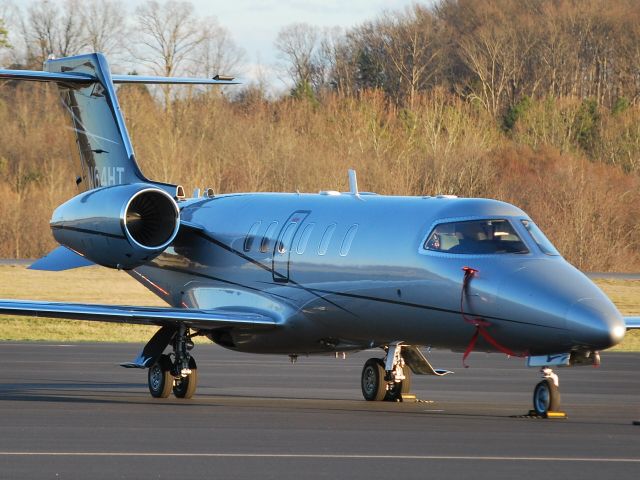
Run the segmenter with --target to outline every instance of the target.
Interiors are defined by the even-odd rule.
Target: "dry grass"
[[[571,98],[540,104],[538,115],[524,117],[516,133],[506,134],[497,121],[476,105],[440,88],[418,96],[412,109],[399,108],[380,91],[366,91],[353,98],[334,94],[324,96],[319,104],[288,99],[270,103],[239,104],[230,102],[213,93],[177,100],[167,112],[140,89],[123,89],[118,92],[140,166],[149,179],[183,184],[190,193],[194,187],[210,187],[219,192],[348,190],[347,168],[357,169],[361,190],[394,195],[455,194],[461,196],[484,197],[507,201],[525,209],[570,262],[586,271],[640,271],[640,176],[621,167],[623,163],[606,155],[591,160],[576,146],[570,147],[546,134],[564,128],[563,139],[575,136],[573,123],[557,125],[564,118],[574,118],[582,109],[582,98]],[[59,102],[57,88],[26,83],[0,94],[0,199],[0,258],[37,258],[55,247],[48,223],[54,208],[79,192],[74,180],[80,171],[76,145]],[[640,158],[640,130],[620,140],[613,134],[625,129],[620,115],[607,122],[609,142],[626,152],[625,158]],[[640,123],[640,106],[629,107],[625,120],[627,127]],[[602,228],[602,219],[607,219],[607,228]]]
[[[46,272],[29,270],[23,265],[1,265],[0,270],[0,298],[66,301],[89,303],[122,304],[153,306],[166,306],[166,304],[125,273],[99,267],[89,267],[60,272]],[[10,317],[2,316],[0,320],[0,340],[34,341],[139,342],[146,342],[158,327],[82,321],[72,321],[24,317]]]
[[[0,265],[0,298],[69,301],[94,303],[144,305],[151,306],[166,306],[162,301],[125,273],[98,267],[90,267],[61,272],[48,272],[32,271],[21,265]],[[146,342],[157,328],[122,324],[0,316],[0,340],[27,341]],[[616,304],[624,315],[640,315],[640,281],[616,280],[597,280],[598,284]],[[622,344],[615,350],[640,351],[640,332],[629,332]]]

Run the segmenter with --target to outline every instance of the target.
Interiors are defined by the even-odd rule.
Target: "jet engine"
[[[73,198],[61,205],[54,211],[50,224],[55,240],[96,263],[107,267],[123,269],[131,269],[150,261],[164,251],[176,237],[180,226],[178,205],[170,195],[161,189],[149,184],[136,183],[132,184],[111,186],[87,191]]]

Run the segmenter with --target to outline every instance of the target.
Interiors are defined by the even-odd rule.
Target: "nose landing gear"
[[[544,367],[540,370],[544,378],[535,387],[533,395],[533,401],[534,413],[538,416],[543,417],[556,416],[553,414],[559,414],[560,403],[559,380],[558,375],[554,373],[552,369],[548,367]]]

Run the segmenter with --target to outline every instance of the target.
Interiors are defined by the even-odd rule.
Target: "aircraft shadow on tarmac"
[[[75,382],[73,383],[5,383],[0,385],[0,401],[18,401],[72,403],[135,403],[144,404],[150,402],[132,402],[129,396],[121,400],[103,396],[110,391],[120,394],[122,388],[144,388],[145,384],[132,384],[112,382],[91,383],[87,382]],[[98,392],[93,394],[89,391]]]
[[[117,405],[154,405],[148,408],[176,409],[211,408],[232,408],[238,410],[250,409],[252,412],[261,411],[265,414],[275,411],[289,410],[297,412],[343,414],[398,416],[404,419],[429,417],[506,420],[513,421],[547,421],[542,419],[528,418],[524,409],[519,415],[512,410],[496,412],[493,405],[482,403],[435,403],[413,402],[409,403],[393,402],[367,402],[351,399],[335,399],[300,397],[268,397],[257,395],[219,394],[201,394],[190,400],[176,399],[159,401],[148,397],[144,390],[145,384],[109,383],[79,383],[20,383],[0,385],[0,402],[36,402],[68,404]],[[576,418],[571,416],[571,424],[592,425],[602,424],[602,419]],[[134,388],[136,392],[122,392],[123,387],[128,390]],[[610,419],[607,423],[619,423]]]
[[[159,401],[147,397],[144,391],[145,384],[75,382],[77,383],[27,383],[1,384],[0,389],[0,402],[18,401],[23,402],[42,402],[53,403],[154,405],[158,407],[192,408],[197,407],[231,407],[239,409],[260,409],[266,411],[288,409],[304,411],[340,413],[367,413],[403,415],[435,415],[451,417],[467,417],[514,418],[514,415],[505,414],[483,413],[481,406],[469,406],[469,412],[445,411],[442,405],[435,406],[429,401],[407,403],[395,402],[365,402],[361,400],[299,397],[266,397],[258,395],[221,394],[201,395],[188,401],[178,399]],[[123,391],[136,388],[136,392]],[[142,398],[132,398],[133,394]],[[118,395],[117,399],[109,395]],[[456,411],[461,407],[456,405]]]

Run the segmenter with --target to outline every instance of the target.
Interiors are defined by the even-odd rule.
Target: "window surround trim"
[[[535,250],[530,242],[534,241],[528,236],[524,235],[520,227],[525,230],[525,226],[521,224],[520,220],[529,218],[524,216],[520,216],[516,217],[512,216],[486,215],[475,215],[473,216],[447,217],[438,219],[432,222],[426,232],[421,238],[418,248],[418,253],[422,255],[450,258],[477,257],[495,258],[496,255],[505,256],[517,255],[519,257],[528,257],[532,256]],[[481,221],[485,220],[507,220],[528,249],[528,253],[503,253],[499,254],[491,253],[492,254],[483,253],[479,254],[475,253],[449,253],[426,249],[424,246],[434,229],[439,225],[448,223],[472,221]]]

